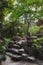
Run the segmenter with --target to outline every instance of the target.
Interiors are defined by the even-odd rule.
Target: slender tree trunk
[[[29,22],[27,22],[27,35],[30,36],[29,27]]]
[[[25,13],[25,22],[27,25],[27,35],[30,36],[29,27],[30,23],[28,19],[28,15],[29,14]]]

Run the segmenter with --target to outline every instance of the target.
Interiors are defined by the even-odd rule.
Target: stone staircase
[[[13,42],[14,43],[10,42],[9,43],[7,51],[7,55],[11,57],[11,59],[16,61],[23,60],[30,60],[34,61],[36,59],[33,57],[27,56],[29,55],[25,53],[25,51],[22,46],[22,42],[18,42],[16,41],[15,43]]]

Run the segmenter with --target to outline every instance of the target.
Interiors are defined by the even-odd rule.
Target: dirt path
[[[8,56],[6,60],[6,61],[1,64],[4,65],[39,65],[39,64],[27,62],[23,61],[15,62],[11,61],[11,60]]]

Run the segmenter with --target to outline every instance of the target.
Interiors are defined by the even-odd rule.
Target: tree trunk
[[[25,13],[25,22],[27,25],[27,36],[30,36],[29,27],[30,23],[28,19],[28,13]]]

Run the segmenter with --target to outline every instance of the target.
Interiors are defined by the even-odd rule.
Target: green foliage
[[[0,51],[5,52],[5,48],[6,49],[4,45],[5,45],[5,42],[1,42],[3,43],[0,43]]]
[[[33,42],[35,44],[32,44],[38,48],[43,47],[43,36],[40,38],[34,39]]]
[[[41,28],[37,26],[33,26],[30,28],[30,32],[32,35],[36,35],[37,33],[40,29]]]
[[[14,4],[15,0],[6,0],[6,1],[3,1],[4,2],[0,1],[1,9],[2,12],[0,12],[0,13],[3,17],[0,18],[0,20],[4,20],[4,24],[7,23],[7,21],[5,22],[5,20],[4,19],[5,19],[6,16],[11,13],[13,13],[10,15],[10,17],[9,17],[9,22],[12,21],[13,22],[14,21],[14,24],[16,24],[16,25],[14,25],[12,23],[9,23],[7,25],[3,26],[5,28],[3,29],[5,33],[5,36],[7,35],[7,36],[9,36],[9,34],[10,34],[11,30],[12,32],[10,36],[15,34],[15,33],[19,33],[18,31],[19,24],[18,23],[20,23],[18,19],[22,16],[23,16],[23,18],[26,18],[23,15],[25,15],[27,13],[27,17],[29,15],[28,20],[27,20],[27,23],[29,22],[29,23],[31,23],[31,21],[35,20],[35,19],[39,19],[40,18],[43,17],[43,4],[42,4],[43,3],[43,0],[39,0],[39,1],[38,0],[17,0],[17,4]],[[35,28],[32,27],[32,29],[31,29],[32,31],[30,31],[32,35],[37,33],[36,32],[38,31],[39,28],[38,27],[35,27]],[[19,29],[20,33],[23,34],[23,35],[27,33],[24,32],[28,31],[26,29],[24,29],[25,31],[21,32],[23,30],[23,28],[25,28],[25,24],[24,24],[24,27],[20,29]],[[16,29],[15,29],[15,26],[16,26]],[[2,6],[4,6],[3,8]],[[5,30],[7,30],[6,32]],[[13,33],[13,31],[15,32]],[[32,16],[32,15],[34,15]],[[2,19],[2,18],[4,18]],[[26,22],[24,21],[24,22]],[[27,26],[26,27],[27,28]],[[35,9],[35,10],[34,10]],[[39,9],[39,10],[38,10]],[[18,21],[17,20],[18,20]],[[17,22],[16,21],[17,21]],[[29,21],[30,21],[30,22]],[[18,23],[17,23],[18,22]],[[11,25],[10,24],[11,24]],[[18,24],[18,25],[17,24]],[[21,26],[20,26],[21,27]],[[33,32],[32,31],[33,31]],[[7,33],[7,34],[6,34]]]

